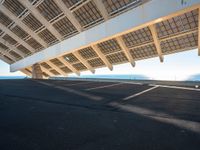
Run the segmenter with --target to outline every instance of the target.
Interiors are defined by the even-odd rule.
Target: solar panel
[[[103,54],[109,54],[114,52],[121,51],[121,48],[115,39],[112,39],[108,40],[98,44],[98,46]]]
[[[97,57],[97,55],[95,51],[90,47],[89,47],[79,50],[80,55],[84,58],[87,59]]]

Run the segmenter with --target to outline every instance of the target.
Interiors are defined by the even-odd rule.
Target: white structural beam
[[[188,1],[186,5],[181,4],[180,0],[170,0],[166,1],[162,0],[152,0],[142,5],[130,10],[123,13],[91,28],[80,33],[72,37],[62,41],[61,42],[50,47],[44,50],[34,54],[30,56],[12,64],[11,67],[11,71],[16,71],[20,69],[25,68],[34,64],[38,62],[42,62],[49,59],[59,57],[70,52],[75,51],[81,48],[90,46],[90,45],[94,44],[110,39],[120,36],[127,33],[132,32],[156,23],[156,22],[171,18],[172,17],[183,14],[183,13],[199,8],[200,4],[200,0],[192,0]]]
[[[113,65],[108,61],[106,57],[100,50],[97,45],[92,45],[93,50],[94,50],[104,63],[112,72],[113,69]]]
[[[85,66],[87,66],[85,67],[89,70],[94,74],[95,72],[94,68],[86,61],[88,60],[85,60],[77,51],[72,54],[76,55],[74,56],[77,57],[78,60]]]
[[[84,5],[90,2],[92,0],[84,0],[86,1],[81,0],[69,8],[71,12],[73,12],[77,10],[83,6]]]
[[[52,33],[55,37],[61,41],[62,39],[62,37],[59,33],[52,25],[52,24],[47,21],[40,13],[35,7],[36,6],[34,6],[27,0],[22,0],[20,1],[22,4],[23,5],[30,10],[30,11],[34,16],[36,18]]]
[[[152,34],[152,35],[156,49],[161,63],[162,61],[163,63],[164,59],[161,48],[159,39],[158,38],[158,37],[155,25],[150,25],[149,27]]]
[[[77,70],[68,62],[62,57],[60,57],[57,59],[61,62],[71,70],[71,71],[79,76],[80,76],[80,72]]]
[[[108,20],[109,19],[109,15],[106,9],[104,4],[103,4],[102,0],[94,0],[94,2],[101,13],[102,17],[103,15],[104,20]]]
[[[132,56],[131,55],[129,50],[125,44],[121,36],[120,36],[116,38],[117,41],[120,46],[125,54],[125,56],[126,56],[128,60],[134,68],[135,64],[135,62]]]
[[[67,76],[67,73],[66,73],[53,63],[50,61],[45,62],[52,68],[58,72],[60,74],[64,76]]]
[[[49,46],[42,40],[44,39],[42,39],[33,31],[22,22],[20,18],[17,17],[5,7],[3,6],[5,5],[0,5],[0,10],[4,13],[12,20],[16,23],[15,24],[19,26],[29,34],[33,38],[44,47],[46,48],[47,47]]]
[[[63,12],[74,26],[75,26],[75,27],[80,33],[82,30],[82,28],[80,24],[76,19],[72,13],[66,6],[62,0],[56,0],[54,1]]]
[[[200,8],[199,6],[198,13],[198,54],[200,57]]]
[[[20,51],[14,46],[10,44],[2,38],[0,36],[0,43],[1,43],[8,47],[10,50],[14,51],[23,58],[24,56],[25,58],[25,54]]]
[[[13,38],[20,44],[22,45],[30,51],[34,53],[35,51],[33,48],[20,38],[12,32],[1,23],[0,24],[0,29],[2,30],[7,34]]]

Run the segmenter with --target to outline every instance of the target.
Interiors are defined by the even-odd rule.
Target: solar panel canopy
[[[0,0],[0,59],[12,65],[19,61],[39,53],[50,47],[72,38],[80,34],[90,30],[124,14],[134,9],[142,9],[143,5],[147,5],[152,0]],[[106,67],[112,70],[114,65],[125,63],[130,63],[134,67],[136,61],[155,57],[158,57],[162,63],[164,59],[164,55],[180,52],[197,48],[199,44],[199,16],[200,8],[197,4],[172,14],[159,18],[153,22],[147,23],[120,33],[81,47],[73,50],[67,50],[62,54],[49,59],[37,62],[41,67],[44,76],[47,77],[61,75],[66,76],[71,73],[75,73],[80,76],[80,72],[90,70],[93,74],[97,68]],[[19,70],[31,76],[32,72],[32,66],[27,66]],[[130,19],[134,20],[134,16]]]

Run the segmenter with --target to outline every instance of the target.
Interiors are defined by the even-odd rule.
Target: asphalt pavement
[[[41,80],[34,80],[29,79],[25,80],[0,80],[0,150],[135,150],[200,150],[200,90],[192,88],[187,89],[172,87],[165,87],[140,83],[119,82],[115,81],[110,82],[104,81]]]

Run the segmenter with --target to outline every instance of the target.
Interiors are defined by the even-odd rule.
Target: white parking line
[[[123,83],[116,83],[114,84],[113,84],[102,86],[92,88],[84,89],[87,91],[98,89],[107,88],[108,87],[112,87],[118,85],[125,84]]]
[[[198,89],[186,87],[173,86],[163,85],[155,85],[157,86],[166,88],[179,89],[187,90],[196,91],[200,91],[200,89]]]
[[[156,86],[152,87],[148,89],[138,93],[131,95],[127,97],[123,98],[123,100],[128,100],[135,97],[143,94],[150,91],[159,87],[160,86]]]
[[[135,82],[122,81],[119,82],[122,83],[130,84],[139,85],[143,85],[143,83]]]

